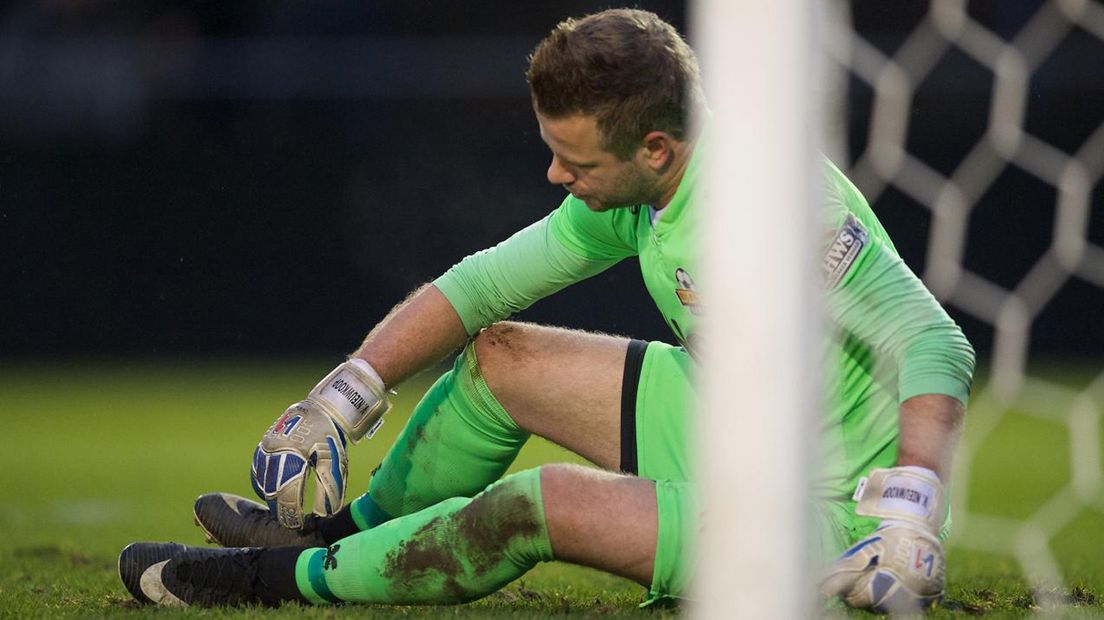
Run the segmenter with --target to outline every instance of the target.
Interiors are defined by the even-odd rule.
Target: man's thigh
[[[495,398],[522,429],[550,440],[609,470],[620,469],[622,389],[629,339],[621,337],[524,323],[502,322],[486,328],[475,339],[475,348],[481,374]]]
[[[692,359],[684,349],[658,342],[647,342],[602,334],[505,321],[486,328],[475,340],[480,369],[491,392],[520,427],[572,450],[604,468],[658,480],[690,481],[689,445],[695,393],[690,378]]]
[[[681,595],[690,578],[689,552],[698,523],[697,487],[691,481],[690,424],[695,404],[690,374],[693,361],[683,348],[657,343],[520,323],[499,323],[483,331],[475,342],[480,368],[492,393],[521,427],[576,452],[605,468],[640,475],[637,479],[546,465],[546,474],[556,473],[546,486],[552,542],[559,559],[579,562],[627,576],[650,586],[650,601]],[[629,537],[643,536],[648,540],[628,541],[609,535],[625,553],[617,556],[624,564],[617,568],[590,556],[596,539],[604,539],[602,527]],[[617,493],[633,495],[646,489],[649,515],[637,514]],[[640,551],[646,551],[650,575],[641,574]],[[621,517],[599,517],[611,511]],[[652,523],[641,532],[635,526]]]

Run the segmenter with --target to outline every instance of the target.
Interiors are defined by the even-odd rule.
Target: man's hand
[[[289,407],[266,432],[254,453],[251,474],[254,490],[269,506],[282,526],[297,529],[303,526],[303,501],[307,474],[313,470],[316,483],[314,513],[330,517],[343,506],[348,467],[346,436],[354,442],[365,436],[371,437],[382,422],[382,417],[389,407],[384,384],[372,367],[361,359],[353,359],[338,366],[317,385],[304,400]]]
[[[928,608],[942,600],[944,581],[944,556],[941,543],[937,535],[946,515],[943,486],[933,472],[919,467],[899,467],[891,469],[875,469],[856,492],[857,514],[884,518],[874,533],[854,545],[835,561],[821,585],[822,594],[827,597],[841,597],[849,606],[881,612],[906,613]]]
[[[314,513],[329,516],[343,505],[348,465],[345,436],[330,417],[323,413],[308,399],[292,405],[269,427],[255,451],[251,474],[254,489],[276,514],[280,523],[286,527],[298,529],[304,524],[302,507],[307,473],[313,469],[315,477],[315,490]]]
[[[834,563],[827,578],[822,583],[821,590],[826,597],[841,597],[847,605],[880,613],[906,613],[928,608],[942,599],[944,576],[944,555],[938,538],[910,525],[900,524],[883,525],[872,534],[852,547]]]

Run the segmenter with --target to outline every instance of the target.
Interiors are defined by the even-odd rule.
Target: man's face
[[[604,211],[615,208],[628,207],[649,202],[654,192],[655,176],[648,167],[644,165],[639,150],[630,160],[624,161],[601,147],[602,136],[593,116],[579,115],[552,119],[536,113],[542,139],[552,151],[552,160],[547,172],[549,183],[561,185],[593,211]]]

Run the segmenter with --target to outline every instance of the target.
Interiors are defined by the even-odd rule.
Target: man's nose
[[[553,155],[551,163],[547,171],[547,178],[550,183],[554,185],[569,185],[575,182],[575,177],[562,165],[557,157]]]

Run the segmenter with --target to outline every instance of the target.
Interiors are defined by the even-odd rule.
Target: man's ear
[[[673,138],[667,133],[659,130],[647,133],[643,139],[642,149],[645,163],[657,173],[661,173],[673,160]]]

